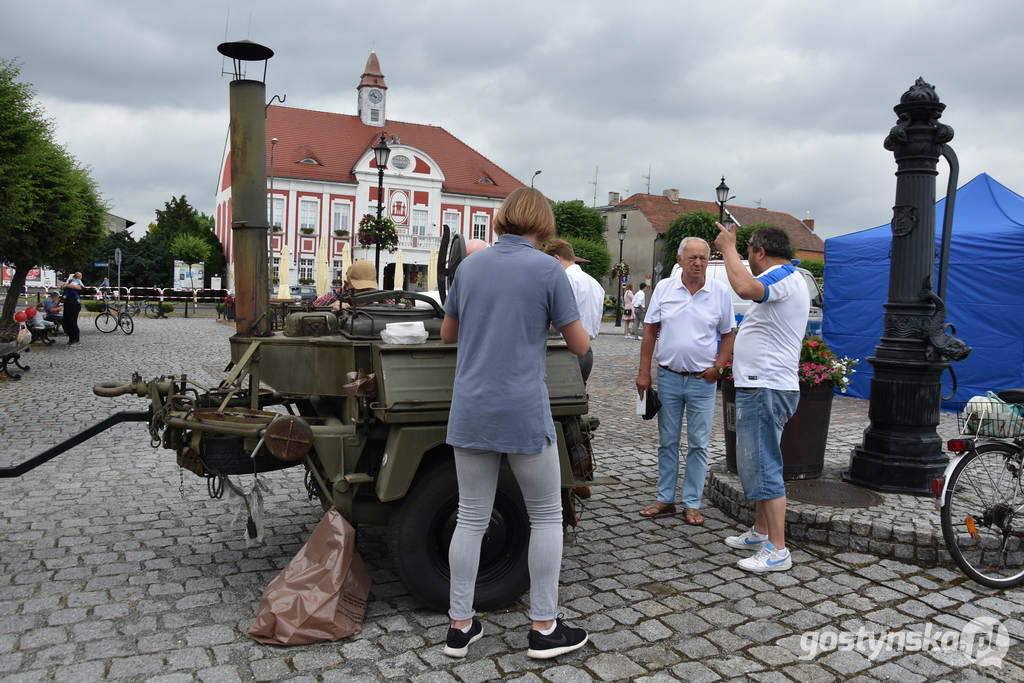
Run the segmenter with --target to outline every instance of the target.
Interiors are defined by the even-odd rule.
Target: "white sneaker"
[[[768,542],[768,536],[755,531],[752,527],[741,535],[737,536],[729,536],[725,538],[725,544],[730,547],[743,550],[758,550]]]
[[[759,573],[789,570],[792,566],[791,554],[787,548],[778,551],[770,542],[766,541],[756,554],[751,557],[739,560],[736,565],[743,570]]]

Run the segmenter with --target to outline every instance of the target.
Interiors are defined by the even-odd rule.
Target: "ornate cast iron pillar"
[[[899,119],[884,141],[885,148],[893,152],[897,162],[895,204],[893,208],[891,262],[883,335],[873,357],[867,359],[874,368],[869,405],[870,425],[865,429],[863,441],[851,454],[849,469],[842,474],[847,481],[876,490],[923,495],[931,494],[931,480],[942,475],[947,459],[937,432],[941,400],[941,375],[950,365],[948,361],[964,359],[971,349],[944,331],[945,306],[934,292],[933,277],[935,270],[935,180],[939,155],[945,155],[955,165],[955,156],[945,144],[953,138],[953,129],[937,120],[946,106],[940,102],[933,86],[919,78],[894,108]],[[947,209],[952,209],[952,199],[947,195]],[[944,228],[948,236],[951,212]]]

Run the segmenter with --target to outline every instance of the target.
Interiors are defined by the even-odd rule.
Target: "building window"
[[[271,225],[283,228],[285,199],[276,195],[272,197],[268,197],[268,207],[269,209],[272,203],[272,218]]]
[[[380,112],[376,109],[371,109],[370,114],[370,118],[371,122],[378,122],[380,117]]]
[[[428,217],[428,211],[425,209],[413,209],[411,219],[411,234],[413,235],[424,236],[426,233],[426,229]]]
[[[299,263],[299,280],[313,280],[313,271],[314,259],[310,258],[300,258]]]
[[[445,210],[443,220],[443,225],[447,225],[449,227],[452,234],[460,234],[462,229],[461,222],[461,214],[457,211]]]
[[[279,256],[275,256],[272,260],[272,268],[271,277],[274,279],[279,279],[279,270],[281,258]]]
[[[344,280],[343,263],[342,259],[334,259],[332,263],[332,270],[333,274],[332,279],[340,282]]]
[[[299,226],[300,230],[305,230],[309,229],[315,232],[317,225],[317,212],[318,206],[316,200],[300,200],[299,205]]]
[[[479,213],[473,215],[472,238],[487,241],[489,222],[489,215]]]
[[[351,217],[351,204],[347,202],[334,201],[332,205],[332,221],[331,225],[333,230],[350,231],[352,226]]]

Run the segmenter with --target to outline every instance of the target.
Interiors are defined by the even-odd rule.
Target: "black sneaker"
[[[536,659],[548,659],[579,649],[588,642],[588,634],[584,629],[569,627],[560,618],[556,623],[555,629],[550,635],[544,635],[539,631],[531,629],[528,638],[529,648],[527,652],[528,657]]]
[[[477,619],[473,619],[468,633],[465,633],[459,629],[449,627],[446,638],[446,643],[444,649],[444,654],[451,657],[462,658],[468,655],[469,645],[482,637],[482,625]]]

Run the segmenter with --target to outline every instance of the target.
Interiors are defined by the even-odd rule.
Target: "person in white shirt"
[[[636,386],[640,396],[644,396],[651,385],[651,361],[653,356],[658,364],[658,394],[661,404],[659,413],[658,487],[657,500],[639,513],[646,518],[676,513],[675,501],[679,475],[679,450],[683,412],[686,412],[688,450],[682,492],[685,521],[694,526],[704,522],[700,509],[705,479],[717,384],[732,353],[735,321],[731,293],[724,283],[705,277],[711,248],[699,237],[687,237],[681,242],[676,257],[681,269],[680,275],[660,281],[651,296],[646,316]]]
[[[728,536],[724,541],[730,547],[757,551],[753,556],[739,560],[736,566],[750,572],[786,571],[792,567],[790,552],[785,546],[786,497],[780,441],[783,427],[796,410],[799,400],[798,364],[809,311],[809,294],[803,280],[790,261],[792,249],[788,233],[772,225],[755,231],[748,242],[749,273],[737,253],[735,233],[717,223],[720,232],[714,243],[722,253],[730,285],[739,297],[753,302],[743,319],[736,341],[733,374],[736,390],[737,469],[747,498],[755,503],[755,524],[740,536]]]
[[[557,238],[548,241],[544,252],[554,257],[562,265],[569,280],[577,305],[582,325],[591,339],[595,339],[599,334],[604,302],[605,293],[598,281],[583,271],[577,262],[587,262],[583,259],[577,258],[571,243]],[[584,383],[589,378],[593,365],[593,352],[589,349],[586,354],[580,357],[580,365]]]
[[[633,307],[635,315],[634,331],[637,340],[641,340],[643,335],[643,330],[644,316],[646,312],[646,291],[649,286],[645,283],[640,283],[638,292],[633,296]]]

